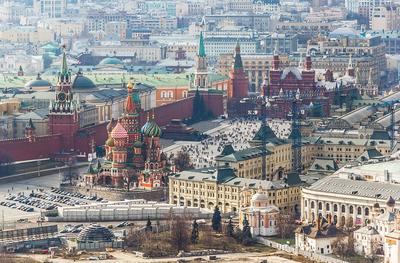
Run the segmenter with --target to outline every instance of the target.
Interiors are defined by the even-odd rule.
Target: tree
[[[322,107],[321,103],[317,102],[312,106],[310,114],[310,117],[314,117],[318,118],[319,117],[323,117],[324,115],[323,107]]]
[[[332,243],[332,246],[333,252],[341,258],[344,259],[351,256],[355,255],[354,246],[354,237],[353,232],[349,232],[348,236],[344,235],[339,235],[336,240]]]
[[[137,182],[137,176],[132,174],[125,174],[122,178],[122,183],[121,181],[122,185],[119,187],[121,187],[125,188],[126,186],[126,190],[129,192],[131,184],[133,183],[131,182]]]
[[[177,155],[174,159],[174,163],[176,167],[177,170],[181,171],[186,170],[193,167],[192,166],[190,156],[187,152],[179,151]]]
[[[150,220],[150,218],[148,215],[145,231],[147,232],[151,232],[152,230],[152,224]]]
[[[95,148],[96,156],[97,158],[101,158],[105,156],[105,150],[104,146],[98,146]]]
[[[205,105],[202,97],[198,89],[196,89],[195,95],[193,100],[193,104],[192,119],[191,117],[192,122],[196,122],[200,121],[204,118],[206,111]]]
[[[77,179],[79,175],[76,165],[77,161],[76,157],[70,157],[65,163],[68,169],[64,172],[64,179],[63,181],[69,182],[69,185],[73,185],[73,181]],[[40,161],[38,165],[39,167],[40,163]]]
[[[367,262],[372,263],[380,262],[383,252],[382,245],[378,238],[374,238],[376,239],[371,240],[371,253],[367,255],[364,256],[367,261]]]
[[[186,221],[183,217],[177,216],[172,218],[171,223],[171,229],[170,233],[171,237],[170,239],[171,247],[172,247],[177,251],[185,250],[187,247],[189,239],[189,234],[188,225]]]
[[[216,232],[221,232],[221,216],[220,211],[218,206],[215,206],[214,213],[212,219],[212,229]]]
[[[192,224],[191,240],[192,244],[196,244],[198,242],[199,236],[199,228],[198,224],[195,219]]]
[[[284,211],[280,211],[276,218],[276,222],[278,235],[282,238],[288,238],[293,232],[296,227],[295,222],[295,215],[291,212]]]
[[[243,227],[241,241],[243,245],[247,245],[251,244],[253,240],[252,238],[251,229],[245,213],[244,218],[242,223]]]
[[[193,123],[201,121],[213,117],[213,113],[209,110],[207,108],[204,102],[203,98],[200,94],[199,90],[197,88],[193,101],[193,105],[192,116],[190,120],[190,123]]]
[[[230,217],[228,224],[226,228],[226,235],[229,237],[233,237],[234,235],[234,229],[232,221],[232,220]]]
[[[334,242],[332,244],[332,248],[334,253],[340,257],[341,259],[345,259],[347,252],[347,242],[344,236],[338,236]]]
[[[12,168],[14,168],[11,164],[13,161],[10,155],[4,151],[0,151],[0,175],[8,175],[12,173],[14,169]]]

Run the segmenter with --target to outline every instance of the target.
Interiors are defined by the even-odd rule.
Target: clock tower
[[[61,69],[58,75],[58,82],[55,91],[55,96],[54,100],[50,102],[49,109],[49,126],[51,134],[59,134],[62,136],[63,150],[67,152],[75,150],[74,143],[75,132],[79,129],[79,117],[78,113],[79,109],[76,101],[73,96],[71,81],[71,73],[68,69],[65,48],[62,56]]]

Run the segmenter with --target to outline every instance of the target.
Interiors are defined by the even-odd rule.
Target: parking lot
[[[13,182],[0,184],[0,215],[4,215],[4,221],[7,229],[7,222],[11,222],[26,218],[36,222],[40,215],[40,212],[53,209],[58,206],[71,206],[89,203],[96,202],[96,198],[73,193],[62,192],[57,190],[60,183],[60,178],[58,174],[51,175]]]

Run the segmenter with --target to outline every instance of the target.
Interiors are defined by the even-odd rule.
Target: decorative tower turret
[[[207,62],[207,58],[205,49],[204,42],[203,32],[200,32],[199,45],[198,52],[196,58],[196,66],[194,80],[194,88],[207,88],[208,86],[208,75]]]
[[[105,156],[106,160],[111,161],[112,161],[112,149],[114,146],[114,140],[111,135],[111,133],[113,129],[113,118],[109,123],[106,128],[107,130],[108,138],[105,143]]]
[[[112,148],[112,167],[115,168],[122,168],[126,167],[127,155],[127,144],[128,134],[127,132],[122,125],[120,119],[113,129],[111,133],[111,136],[114,141],[114,145]]]
[[[350,53],[349,58],[349,60],[347,70],[347,72],[346,72],[348,76],[355,77],[355,73],[354,66],[352,59],[352,55]]]
[[[145,153],[146,157],[145,162],[145,169],[149,170],[161,168],[161,154],[160,137],[162,132],[160,128],[155,121],[154,112],[152,118],[148,120],[141,130],[144,136],[145,148],[146,152]]]
[[[277,71],[279,70],[279,66],[280,62],[279,55],[278,47],[276,44],[273,56],[272,66],[272,70]]]
[[[249,82],[243,67],[240,50],[240,45],[238,41],[235,48],[234,62],[232,66],[232,68],[230,72],[230,79],[231,83],[230,88],[228,91],[228,98],[241,99],[248,97],[248,92]]]
[[[69,151],[74,150],[74,138],[79,126],[78,106],[73,96],[71,81],[71,74],[67,67],[66,52],[64,48],[62,59],[61,68],[58,77],[58,81],[55,93],[55,99],[50,103],[49,110],[49,126],[51,134],[58,134],[62,135],[62,139],[64,151]]]
[[[133,84],[130,80],[127,86],[127,91],[128,93],[125,102],[124,116],[121,120],[122,126],[124,127],[128,134],[128,147],[133,147],[134,142],[140,140],[140,136],[139,115],[139,111],[138,106],[134,98],[134,86]]]
[[[25,129],[25,137],[28,138],[29,142],[34,142],[35,140],[35,134],[36,136],[35,131],[36,129],[33,123],[32,119],[29,119],[29,122],[26,124]]]

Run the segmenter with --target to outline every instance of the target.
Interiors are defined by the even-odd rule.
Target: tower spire
[[[61,68],[61,74],[68,74],[68,69],[66,55],[66,48],[64,44],[63,49],[63,54]]]
[[[237,41],[235,49],[235,54],[234,65],[234,69],[244,68],[243,67],[243,65],[240,52],[240,46],[239,41]]]
[[[203,32],[201,30],[200,34],[199,43],[198,56],[201,57],[205,57],[206,55],[205,49],[204,42]]]
[[[352,54],[349,54],[349,59],[347,71],[347,75],[353,77],[354,77],[355,73],[354,67],[352,59]]]
[[[127,114],[131,114],[135,113],[136,109],[135,104],[132,98],[133,86],[132,82],[130,80],[127,85],[127,88],[128,92],[125,104],[125,111]]]

